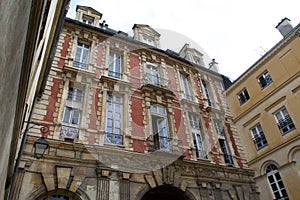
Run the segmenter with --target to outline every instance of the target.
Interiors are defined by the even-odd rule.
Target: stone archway
[[[144,194],[141,200],[191,200],[185,192],[171,185],[163,185],[151,189]]]

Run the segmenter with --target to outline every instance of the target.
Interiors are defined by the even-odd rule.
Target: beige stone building
[[[0,107],[0,125],[1,129],[0,134],[0,175],[1,179],[0,186],[0,199],[7,199],[10,194],[10,189],[14,187],[15,163],[19,162],[20,155],[18,155],[22,148],[23,137],[27,124],[24,122],[29,120],[31,111],[35,100],[44,87],[43,80],[51,63],[49,63],[55,51],[55,46],[63,21],[65,17],[69,0],[17,0],[13,1],[7,0],[1,0],[0,7],[0,33],[1,37],[0,42],[0,96],[1,100]]]
[[[229,113],[223,92],[222,76],[217,72],[217,64],[214,60],[208,67],[203,61],[202,53],[186,44],[179,53],[169,50],[160,50],[160,34],[148,25],[138,24],[133,25],[133,37],[123,32],[111,29],[102,18],[102,14],[90,7],[77,6],[76,19],[66,19],[47,81],[44,93],[33,108],[31,121],[37,125],[29,127],[28,136],[19,167],[13,199],[51,199],[148,200],[153,199],[158,200],[243,199],[247,200],[258,199],[256,186],[253,180],[254,172],[248,168],[232,117]],[[41,136],[47,139],[48,147],[43,156],[34,153],[39,146],[36,142]]]
[[[234,122],[236,123],[242,146],[247,149],[246,154],[247,160],[250,168],[255,170],[255,180],[259,189],[260,195],[260,199],[299,199],[300,195],[299,187],[300,183],[300,114],[299,116],[300,101],[300,25],[293,28],[286,17],[276,27],[282,34],[284,38],[280,41],[236,80],[225,92],[229,106],[233,116]]]

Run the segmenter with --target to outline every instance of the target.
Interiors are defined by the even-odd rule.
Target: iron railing
[[[171,138],[164,136],[160,136],[157,132],[157,134],[152,135],[147,138],[147,145],[150,152],[158,150],[169,152],[177,153],[181,153],[183,149],[183,145],[181,140],[179,140]]]
[[[113,133],[105,132],[105,143],[108,144],[112,144],[123,145],[123,135]]]
[[[202,149],[200,149],[196,148],[196,155],[198,159],[208,159],[206,152]]]
[[[166,79],[162,78],[157,75],[153,75],[149,73],[146,73],[145,77],[144,75],[145,84],[149,84],[164,88],[171,89],[170,86],[170,81]]]
[[[76,61],[73,61],[73,66],[74,68],[83,69],[87,70],[88,68],[88,63],[84,63]]]
[[[224,162],[227,164],[234,164],[233,161],[233,160],[232,156],[228,154],[224,154]]]
[[[111,77],[119,79],[122,79],[122,73],[112,71],[108,71],[108,76]]]
[[[194,100],[194,97],[191,95],[184,93],[183,94],[184,99],[186,99],[192,101]]]
[[[65,137],[66,137],[70,138],[75,139],[79,137],[79,129],[75,127],[68,126],[62,125],[61,128],[60,132],[60,136]]]

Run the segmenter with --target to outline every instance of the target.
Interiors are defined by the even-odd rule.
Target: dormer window
[[[149,45],[154,46],[154,41],[151,39],[147,37],[143,37],[143,42]]]
[[[133,27],[134,35],[134,39],[135,39],[146,44],[159,48],[160,48],[160,41],[159,43],[160,38],[160,34],[148,25],[142,24],[135,24]]]
[[[83,19],[83,23],[87,24],[92,25],[92,21],[86,20],[88,19]]]
[[[76,20],[80,21],[86,24],[94,26],[98,26],[100,21],[102,17],[102,14],[96,10],[92,8],[87,6],[83,6],[77,5],[76,10]]]

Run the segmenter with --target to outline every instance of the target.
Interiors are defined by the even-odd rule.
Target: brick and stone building
[[[110,29],[102,19],[102,14],[89,7],[77,6],[76,20],[67,18],[60,36],[57,49],[44,92],[34,108],[31,120],[43,125],[31,127],[17,176],[18,184],[15,189],[16,199],[48,199],[52,198],[71,199],[125,200],[176,199],[196,200],[205,199],[257,199],[257,193],[252,171],[248,167],[244,157],[244,152],[223,95],[223,87],[221,75],[216,71],[217,67],[215,61],[210,64],[211,70],[203,62],[202,53],[185,45],[179,53],[169,50],[160,50],[159,33],[148,25],[138,24],[133,25],[133,37],[123,32]],[[41,135],[47,139],[49,146],[42,159],[34,158],[34,143]]]
[[[300,123],[299,109],[300,91],[300,24],[293,28],[288,18],[284,18],[277,27],[284,37],[263,56],[238,78],[225,92],[228,102],[229,107],[233,115],[233,119],[236,124],[241,141],[242,146],[247,150],[245,154],[250,168],[255,170],[255,180],[259,189],[260,195],[260,199],[299,199],[300,193],[299,189],[300,180],[299,176],[300,168]]]

